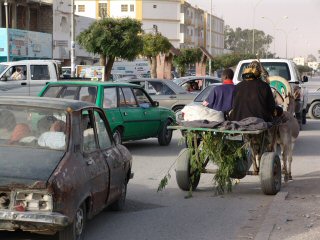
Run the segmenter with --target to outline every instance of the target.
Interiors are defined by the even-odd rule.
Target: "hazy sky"
[[[287,36],[287,54],[288,58],[299,56],[305,57],[309,54],[313,54],[316,58],[319,56],[318,51],[320,48],[320,0],[212,0],[212,11],[214,15],[225,20],[225,25],[230,25],[234,30],[237,26],[243,29],[252,29],[254,23],[255,29],[261,30],[275,38],[275,45],[272,43],[269,48],[272,53],[274,48],[278,56],[285,57],[286,53],[286,34]],[[196,5],[210,12],[210,4],[211,0],[188,0],[192,5]]]

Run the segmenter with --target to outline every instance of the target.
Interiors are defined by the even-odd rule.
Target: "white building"
[[[206,47],[208,51],[215,55],[222,54],[224,46],[224,21],[212,15],[211,35],[211,52],[209,49],[210,24],[208,22],[210,15],[200,8],[192,6],[184,0],[99,0],[89,1],[79,0],[75,0],[75,4],[76,14],[85,18],[98,19],[108,16],[117,18],[128,17],[142,21],[142,28],[147,32],[151,32],[155,29],[170,40],[173,46],[177,48],[183,48]],[[84,29],[86,27],[77,25],[77,34],[79,29]]]
[[[298,65],[304,66],[305,64],[305,58],[301,57],[295,57],[297,58],[293,58],[293,62]]]

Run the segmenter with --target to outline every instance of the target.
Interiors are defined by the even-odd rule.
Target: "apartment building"
[[[153,32],[155,29],[170,40],[170,41],[175,48],[185,48],[204,47],[214,55],[222,54],[224,46],[224,20],[210,15],[204,10],[190,4],[184,0],[94,0],[90,1],[80,0],[75,0],[75,4],[76,14],[83,17],[95,19],[100,19],[104,17],[128,17],[137,19],[142,21],[144,32]],[[211,45],[209,44],[210,38],[210,19],[211,21]],[[79,26],[81,30],[85,26]]]

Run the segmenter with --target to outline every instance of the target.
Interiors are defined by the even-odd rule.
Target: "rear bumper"
[[[45,231],[50,230],[52,231],[59,230],[66,226],[70,224],[70,221],[68,217],[62,214],[49,212],[45,213],[39,212],[22,212],[6,210],[0,210],[0,230],[6,230],[10,231],[14,230],[19,229],[27,231]]]

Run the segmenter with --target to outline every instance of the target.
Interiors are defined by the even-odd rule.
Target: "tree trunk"
[[[153,56],[151,62],[151,78],[157,78],[157,60],[156,56]]]
[[[105,75],[104,73],[104,79],[108,79],[106,77],[106,56],[104,55],[100,55],[99,62],[99,64],[100,66],[104,66],[104,71]]]
[[[110,81],[111,72],[113,64],[114,64],[115,58],[114,56],[109,56],[108,59],[106,66],[105,73],[105,81]]]

